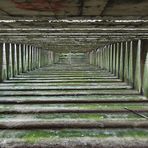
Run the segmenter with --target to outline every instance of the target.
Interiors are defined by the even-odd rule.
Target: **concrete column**
[[[26,45],[26,65],[25,63],[26,67],[26,70],[29,71],[29,47],[30,46]]]
[[[133,70],[133,43],[134,42],[130,41],[130,46],[129,50],[130,48],[129,55],[129,84],[133,86],[134,88],[134,84],[133,73],[134,75]]]
[[[98,66],[98,51],[96,49],[96,66]]]
[[[104,64],[104,69],[106,69],[106,64],[107,60],[106,59],[106,47],[104,47],[104,58],[103,56],[104,62],[103,60]]]
[[[43,60],[42,56],[43,54],[43,50],[41,48],[40,53],[40,60],[41,68],[43,65]]]
[[[125,54],[124,67],[124,81],[129,82],[129,50],[130,52],[129,42],[126,42],[125,45]]]
[[[100,60],[99,57],[99,50],[97,50],[97,63],[98,67],[100,66],[99,63],[100,65],[99,60]]]
[[[19,69],[18,67],[19,74],[22,73],[22,45],[20,43],[19,46],[18,50],[19,56]]]
[[[51,61],[53,64],[53,52],[51,50]]]
[[[142,82],[142,93],[144,93],[144,94],[148,99],[148,40],[142,40],[141,53],[141,68]]]
[[[92,50],[91,55],[91,62],[92,66],[94,64],[93,60],[94,62],[94,55]]]
[[[32,46],[30,44],[29,49],[29,53],[28,51],[29,60],[28,58],[29,62],[28,60],[29,64],[29,71],[33,70],[32,69],[32,55],[31,57],[32,53],[31,54],[32,50]]]
[[[93,58],[94,56],[93,62],[95,66],[96,64],[96,51],[94,49],[93,54]]]
[[[35,48],[35,68],[38,68],[38,58],[37,60],[38,56],[38,51],[36,46]]]
[[[32,68],[34,71],[35,67],[35,49],[36,48],[32,47]]]
[[[111,43],[110,48],[110,72],[113,73],[113,45]]]
[[[138,40],[137,54],[136,63],[135,78],[135,88],[140,92],[138,93],[142,93],[142,82],[141,67],[141,40]]]
[[[26,46],[27,45],[23,44],[23,54],[22,52],[23,56],[23,66],[22,69],[23,67],[22,71],[25,72],[27,71],[26,60]]]
[[[113,73],[116,74],[116,44],[113,44]]]
[[[109,72],[110,68],[110,46],[108,44],[107,49],[107,69]]]
[[[35,47],[31,46],[31,55],[32,67],[31,69],[34,70],[34,63],[35,65],[34,60],[34,48]]]
[[[2,61],[3,57],[3,45],[4,44],[0,43],[0,82],[4,81],[3,80],[2,75],[2,69],[3,59]]]
[[[106,50],[104,46],[103,51],[103,67],[105,70],[106,66]]]
[[[17,59],[18,57],[17,53],[18,55],[17,48],[17,44],[12,45],[14,46],[14,57],[13,55],[14,61],[13,65],[14,71],[13,69],[13,74],[15,77],[18,73],[18,59]]]
[[[119,77],[119,73],[120,63],[120,44],[118,42],[116,45],[116,76]]]
[[[4,44],[0,43],[0,82],[4,81],[3,80],[3,76],[2,78],[3,74],[3,69],[2,71],[3,67],[2,64],[3,66],[3,45]]]
[[[120,76],[120,78],[123,82],[124,80],[124,43],[122,41],[120,44],[120,71],[119,69]]]
[[[39,63],[38,65],[39,61],[39,50],[40,49],[36,48],[36,68],[39,68]]]
[[[98,56],[98,67],[100,67],[100,50],[99,49],[97,50]]]
[[[105,56],[104,49],[104,48],[102,48],[102,67],[104,70],[105,66],[105,57],[104,54]]]
[[[135,72],[136,60],[136,53],[137,45],[137,41],[130,41],[130,46],[129,50],[130,48],[129,55],[129,84],[134,87]]]
[[[91,59],[93,59],[92,50],[90,53],[90,64],[92,65],[93,64],[93,60]]]
[[[102,61],[102,54],[103,56],[102,52],[103,52],[101,48],[100,50],[100,55],[99,53],[100,57],[100,68],[103,68]]]
[[[108,46],[106,46],[105,49],[105,62],[106,60],[105,65],[105,69],[109,70],[108,69]]]
[[[9,52],[9,57],[8,70],[8,78],[12,78],[13,76],[13,66],[12,62],[13,64],[12,57],[13,59],[12,54],[12,45],[13,44],[9,43],[9,49],[7,50],[9,50],[8,54]]]
[[[6,64],[7,76],[6,74],[8,80],[9,78],[9,43],[5,43],[5,47],[6,57]]]
[[[1,47],[0,54],[0,79],[1,83],[2,81],[7,79],[7,67],[6,54],[6,44],[5,43],[1,43],[0,46]]]
[[[89,63],[91,66],[91,52],[89,52]],[[50,53],[50,55],[51,55],[51,54]],[[51,59],[51,56],[50,57]]]
[[[41,49],[38,49],[38,66],[40,69],[41,65]]]
[[[144,94],[148,99],[148,52],[147,50],[146,56],[144,68],[144,72],[143,83],[143,90]]]
[[[91,62],[91,66],[92,65],[94,64],[93,60],[94,62],[94,58],[93,51],[91,51],[91,60],[90,58]]]

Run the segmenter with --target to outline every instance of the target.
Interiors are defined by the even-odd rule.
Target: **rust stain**
[[[65,10],[65,6],[63,0],[50,0],[52,1],[46,0],[26,0],[22,2],[23,1],[15,0],[11,0],[14,4],[15,2],[16,8],[18,8],[27,10],[40,11],[46,11],[59,12],[63,10],[64,8]]]

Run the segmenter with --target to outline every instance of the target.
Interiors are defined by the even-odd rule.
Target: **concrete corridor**
[[[148,148],[148,0],[0,0],[0,148]]]
[[[0,138],[10,139],[5,143],[0,143],[6,146],[13,146],[18,145],[24,147],[30,146],[30,143],[34,143],[35,147],[43,146],[52,147],[60,147],[65,146],[65,142],[71,142],[71,146],[76,146],[77,144],[81,147],[84,147],[88,143],[93,146],[102,146],[106,147],[110,145],[109,141],[113,137],[117,137],[114,140],[113,146],[126,146],[129,144],[133,146],[143,145],[143,146],[147,145],[147,140],[145,139],[148,135],[148,131],[144,128],[148,128],[147,119],[146,117],[148,113],[147,98],[138,94],[140,93],[135,90],[117,77],[106,70],[98,68],[99,67],[84,64],[80,65],[54,64],[50,66],[41,68],[25,73],[16,76],[7,80],[0,84]],[[133,139],[125,139],[131,137],[136,137],[141,134],[137,142]],[[97,141],[99,136],[103,141]],[[104,137],[109,138],[105,143]],[[81,141],[76,140],[77,137],[80,137]],[[66,138],[63,140],[59,140],[62,138]]]

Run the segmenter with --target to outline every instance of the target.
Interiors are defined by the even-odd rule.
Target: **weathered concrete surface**
[[[127,148],[137,148],[141,147],[146,148],[148,144],[148,142],[147,138],[119,138],[115,137],[111,138],[91,138],[88,137],[84,138],[58,138],[46,139],[40,139],[39,141],[32,143],[28,143],[23,140],[17,139],[12,139],[0,140],[0,144],[2,147],[3,148],[19,148],[17,147],[26,148],[64,148],[100,148],[98,147],[105,148],[114,148],[118,147]]]
[[[144,95],[148,98],[148,51],[146,57],[145,62],[144,71],[143,84]]]

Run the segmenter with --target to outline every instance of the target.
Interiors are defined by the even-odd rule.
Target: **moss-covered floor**
[[[130,127],[116,128],[97,128],[83,129],[75,127],[71,129],[66,127],[58,129],[49,128],[41,129],[31,129],[25,130],[24,128],[16,130],[17,129],[9,129],[7,125],[1,126],[5,121],[11,127],[12,120],[21,122],[28,121],[64,121],[65,123],[69,121],[93,121],[97,122],[101,121],[105,122],[112,121],[129,121],[134,124],[138,121],[145,121],[148,125],[147,119],[139,115],[148,116],[148,99],[143,96],[139,95],[139,93],[130,86],[118,79],[112,74],[104,70],[91,66],[83,66],[75,65],[71,67],[67,65],[56,65],[38,69],[15,77],[0,84],[0,143],[9,140],[17,140],[19,139],[28,143],[35,143],[44,140],[49,141],[47,140],[66,138],[66,139],[75,138],[104,138],[137,138],[144,139],[148,137],[148,128],[134,128]],[[132,110],[131,112],[125,109],[125,108]],[[136,114],[132,111],[136,112]]]

